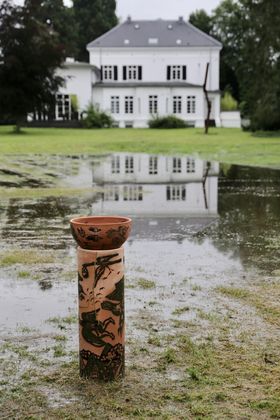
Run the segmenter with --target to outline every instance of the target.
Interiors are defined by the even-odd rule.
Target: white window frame
[[[56,120],[63,120],[65,119],[70,120],[71,118],[71,99],[69,94],[62,94],[60,93],[56,95],[55,114]]]
[[[142,201],[143,199],[143,189],[142,185],[125,185],[123,188],[123,200],[126,201]]]
[[[125,105],[124,103],[125,110],[125,114],[133,114],[134,112],[134,100],[133,96],[125,96]]]
[[[170,68],[170,80],[177,81],[179,81],[183,80],[183,65],[171,65]]]
[[[158,157],[156,156],[149,156],[149,173],[150,175],[154,175],[158,174]]]
[[[182,112],[182,96],[173,96],[173,114],[181,114]]]
[[[189,173],[195,173],[195,159],[191,158],[187,158],[186,163],[186,172]]]
[[[106,65],[102,66],[102,76],[103,80],[112,81],[114,80],[114,66],[112,65]]]
[[[127,67],[127,80],[138,80],[138,70],[139,66],[137,65],[130,65],[128,66]]]
[[[125,156],[125,172],[126,174],[130,174],[134,173],[134,157],[132,156]]]
[[[115,185],[110,185],[112,186],[107,186],[104,193],[104,201],[119,201],[119,186]]]
[[[156,95],[149,95],[149,113],[152,114],[157,114],[158,112],[158,96]]]
[[[114,174],[119,174],[120,172],[120,156],[112,156],[111,161],[111,173]]]
[[[111,113],[114,114],[119,114],[120,112],[120,97],[118,96],[111,96]]]
[[[167,185],[166,188],[166,197],[167,201],[186,201],[186,189],[185,185],[181,185],[175,184],[173,185]]]
[[[172,166],[172,172],[175,173],[182,173],[182,159],[179,157],[173,157]]]
[[[196,96],[192,95],[188,95],[190,96],[187,96],[187,114],[195,114],[196,112]]]

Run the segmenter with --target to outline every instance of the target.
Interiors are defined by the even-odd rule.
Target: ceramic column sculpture
[[[124,373],[125,341],[124,296],[124,250],[122,245],[128,237],[131,229],[131,219],[120,217],[82,217],[71,220],[71,226],[72,234],[79,246],[77,250],[78,258],[78,282],[79,304],[79,341],[80,375],[85,378],[108,381],[122,377]]]

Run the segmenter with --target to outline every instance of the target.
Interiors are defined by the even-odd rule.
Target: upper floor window
[[[56,119],[71,119],[71,104],[70,95],[64,94],[57,94],[56,97]]]
[[[175,173],[181,173],[182,169],[182,163],[181,158],[178,158],[174,157],[173,160],[173,165],[172,172]]]
[[[166,188],[166,195],[167,201],[185,201],[186,199],[186,192],[185,185],[168,185]]]
[[[132,156],[126,156],[125,159],[125,173],[134,173],[134,160]]]
[[[158,111],[158,96],[156,95],[150,95],[149,98],[149,113],[152,114],[156,114]]]
[[[171,80],[175,81],[186,80],[187,78],[187,66],[185,65],[172,65],[168,66],[167,67],[167,80]]]
[[[182,111],[182,97],[180,96],[174,96],[173,99],[173,112],[174,114],[178,114],[179,112],[179,115]]]
[[[153,174],[158,174],[158,160],[157,156],[150,156],[149,159],[149,174],[155,175]]]
[[[195,114],[196,112],[196,97],[194,96],[187,96],[187,114]]]
[[[101,66],[101,80],[110,81],[118,80],[118,68],[117,66],[109,65],[103,65],[105,66]]]
[[[119,201],[119,186],[108,186],[110,187],[106,187],[104,195],[104,201]]]
[[[191,158],[187,158],[186,163],[186,172],[189,173],[194,173],[195,171],[195,160]]]
[[[132,65],[130,66],[123,66],[123,80],[142,80],[142,66]]]
[[[111,172],[112,174],[116,174],[120,173],[120,156],[112,156],[111,163]]]
[[[114,114],[118,114],[120,111],[120,100],[119,96],[111,96],[111,113]]]
[[[133,114],[134,110],[133,111],[134,105],[133,96],[125,96],[125,113],[128,114]]]

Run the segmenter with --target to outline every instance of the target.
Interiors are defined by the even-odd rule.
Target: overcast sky
[[[134,19],[154,19],[158,18],[169,19],[175,19],[179,16],[183,16],[184,18],[188,18],[189,14],[198,9],[204,9],[208,12],[217,7],[221,0],[117,0],[117,15],[124,20],[129,14]]]

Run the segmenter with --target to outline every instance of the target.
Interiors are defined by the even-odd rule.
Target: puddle
[[[37,174],[39,182],[46,187],[58,185],[65,188],[66,194],[60,197],[33,197],[15,198],[3,197],[0,206],[2,247],[1,252],[2,257],[16,249],[25,249],[42,253],[53,250],[54,263],[31,265],[27,260],[17,264],[2,264],[0,309],[1,313],[0,337],[14,336],[17,329],[27,327],[37,329],[43,334],[51,333],[58,328],[45,321],[52,317],[62,318],[77,312],[77,288],[75,270],[75,246],[69,230],[69,219],[75,215],[104,214],[124,214],[133,217],[133,231],[126,245],[127,273],[126,307],[128,320],[128,335],[137,337],[144,334],[149,317],[153,319],[150,323],[165,332],[171,328],[170,319],[194,320],[199,311],[210,312],[217,309],[215,300],[211,295],[211,290],[217,286],[229,284],[242,284],[255,276],[268,275],[279,268],[280,246],[280,171],[237,166],[221,165],[215,162],[207,162],[186,156],[163,156],[119,153],[114,155],[70,157],[52,156],[16,156],[3,158],[0,180],[2,176],[19,187]],[[84,196],[73,197],[67,194],[67,187],[92,187],[92,192]],[[153,287],[145,287],[144,279]]]

